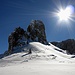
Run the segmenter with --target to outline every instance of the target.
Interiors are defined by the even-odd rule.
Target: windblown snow
[[[31,42],[29,45],[21,47],[22,48],[17,48],[16,52],[17,51],[20,49],[23,51],[21,52],[12,54],[1,59],[0,60],[0,75],[75,75],[75,66],[74,68],[75,64],[75,58],[70,58],[74,56],[72,55],[67,55],[66,52],[61,49],[56,47],[50,43],[50,45],[44,45],[38,42]],[[28,53],[31,48],[32,53],[30,54]]]

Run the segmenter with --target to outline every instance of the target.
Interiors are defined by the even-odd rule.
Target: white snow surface
[[[31,42],[30,44],[21,48],[18,48],[24,50],[23,52],[17,53],[12,54],[1,59],[0,60],[0,75],[75,75],[75,58],[70,58],[74,55],[68,55],[61,49],[56,47],[50,43],[50,47],[49,45],[44,45],[38,42]],[[31,49],[32,53],[30,54],[28,54],[29,49]]]

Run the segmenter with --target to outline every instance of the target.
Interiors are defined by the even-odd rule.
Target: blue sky
[[[42,20],[45,26],[47,39],[49,42],[52,41],[60,41],[68,39],[75,39],[75,22],[70,22],[69,26],[66,22],[65,24],[65,22],[61,23],[58,25],[58,17],[54,17],[51,12],[52,12],[56,11],[54,10],[57,9],[57,5],[59,7],[60,4],[58,3],[60,2],[62,6],[67,7],[65,6],[69,4],[74,6],[75,8],[75,1],[73,0],[0,0],[0,53],[2,53],[8,49],[8,37],[9,35],[14,29],[15,28],[19,26],[25,29],[26,29],[29,24],[30,24],[31,20]]]

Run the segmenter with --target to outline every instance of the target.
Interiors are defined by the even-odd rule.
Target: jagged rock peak
[[[30,24],[27,29],[28,34],[29,32],[30,37],[33,41],[37,41],[43,43],[44,44],[48,44],[47,40],[46,40],[45,27],[42,21],[38,20],[32,20]]]
[[[27,44],[32,41],[36,42],[36,41],[44,44],[48,44],[46,37],[45,31],[45,27],[42,21],[38,20],[35,20],[31,21],[31,22],[29,26],[28,27],[26,32],[23,28],[19,27],[15,28],[14,32],[12,32],[8,38],[8,44],[9,42],[8,50],[9,55],[10,54],[14,51],[15,47],[18,47],[23,46]]]
[[[23,35],[27,32],[25,30],[20,27],[16,27],[18,28],[14,28],[16,29],[9,35],[8,40],[9,45],[8,50],[9,53],[12,53],[14,49],[14,47],[22,45],[22,42],[25,41],[25,35]]]
[[[37,24],[38,25],[42,25],[44,23],[40,20],[32,20],[30,24],[30,25],[34,25]]]

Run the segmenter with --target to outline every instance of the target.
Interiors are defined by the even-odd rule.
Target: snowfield
[[[28,61],[30,62],[26,62],[15,66],[12,66],[0,67],[0,75],[75,75],[75,64],[61,63],[62,64],[58,63],[49,63],[49,61]]]
[[[41,44],[42,43],[37,42],[33,42],[28,45],[21,48],[17,48],[17,50],[22,49],[20,50],[25,50],[19,53],[15,53],[5,57],[1,59],[0,60],[0,75],[75,75],[75,58],[70,58],[74,55],[67,55],[66,52],[61,49],[54,46],[55,45],[50,44],[50,46]],[[32,53],[30,54],[28,54],[29,49],[31,49]]]

